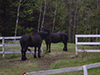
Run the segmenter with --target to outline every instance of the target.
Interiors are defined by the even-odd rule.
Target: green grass
[[[100,53],[89,53],[85,52],[83,53],[79,53],[77,57],[75,54],[75,44],[71,43],[68,43],[68,50],[67,52],[63,52],[63,45],[62,43],[52,44],[51,45],[51,53],[47,53],[46,48],[45,42],[43,40],[43,49],[44,51],[41,58],[40,59],[38,58],[34,59],[32,54],[27,54],[27,56],[28,60],[24,61],[21,61],[21,54],[8,54],[8,55],[6,54],[4,59],[2,59],[2,55],[0,55],[0,75],[20,75],[24,72],[29,72],[38,71],[52,69],[64,68],[71,67],[81,66],[90,64],[100,62]],[[97,68],[89,69],[88,72],[89,75],[99,75],[100,73],[100,67]],[[54,74],[57,75],[83,75],[83,71],[77,71],[75,72],[71,72],[59,74]],[[100,47],[98,46],[79,46],[79,48],[84,49],[96,49],[94,48],[98,49]]]

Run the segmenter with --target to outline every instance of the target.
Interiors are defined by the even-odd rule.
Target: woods
[[[6,0],[1,0],[0,3],[0,36],[14,36],[16,31],[16,36],[21,36],[25,34],[33,34],[33,33],[41,30],[41,26],[43,26],[48,27],[51,31],[55,32],[60,31],[62,31],[67,33],[69,37],[69,42],[74,42],[75,34],[100,34],[100,14],[100,0],[10,0],[4,1]],[[18,17],[18,25],[16,30],[16,22],[16,21]],[[18,14],[18,9],[20,4],[19,15],[16,14]]]

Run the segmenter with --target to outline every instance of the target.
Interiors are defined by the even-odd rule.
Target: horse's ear
[[[44,27],[42,27],[42,31],[49,32],[50,33],[51,32],[48,28]]]

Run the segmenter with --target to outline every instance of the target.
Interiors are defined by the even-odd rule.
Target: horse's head
[[[44,27],[42,27],[42,31],[50,33],[51,32],[48,28]]]
[[[42,39],[45,39],[49,34],[49,32],[46,32],[42,31],[37,33],[41,36]]]

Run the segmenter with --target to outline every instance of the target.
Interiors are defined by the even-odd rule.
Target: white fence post
[[[93,63],[95,64],[91,64],[82,66],[73,67],[65,68],[57,69],[49,70],[45,70],[34,72],[30,72],[23,75],[47,75],[56,74],[70,72],[79,71],[83,70],[84,71],[84,75],[88,75],[88,69],[100,67],[100,63]],[[73,73],[73,75],[74,75],[74,74]]]
[[[84,75],[88,75],[88,73],[86,65],[84,65],[83,68]]]
[[[5,53],[4,44],[4,36],[2,39],[2,46],[3,44],[2,48],[3,54],[3,59],[5,57]]]
[[[76,55],[78,55],[78,44],[77,46],[78,39],[76,35],[75,37],[75,41],[76,45],[75,43],[76,49]]]
[[[41,46],[40,51],[42,55],[43,53],[43,46],[41,42]]]

